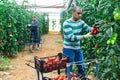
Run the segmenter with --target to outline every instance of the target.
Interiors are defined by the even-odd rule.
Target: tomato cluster
[[[111,35],[109,40],[107,40],[107,44],[109,45],[110,44],[115,44],[118,34],[116,33],[115,33]]]
[[[99,30],[96,26],[95,23],[92,27],[91,35],[92,34],[96,34],[100,31]]]
[[[114,18],[116,21],[119,20],[120,20],[120,8],[115,8],[113,12]]]
[[[39,59],[37,58],[35,62],[36,68],[37,68],[41,71],[46,72],[51,72],[53,70],[61,69],[66,67],[67,59],[68,58],[63,56],[61,59],[59,56],[55,56],[53,57],[48,57],[43,59]]]
[[[53,80],[68,80],[68,78],[66,74],[64,75],[56,75]],[[75,78],[75,74],[71,72],[70,73],[71,80],[78,80]]]

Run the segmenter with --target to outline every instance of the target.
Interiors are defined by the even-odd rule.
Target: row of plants
[[[27,24],[30,24],[32,19],[32,15],[36,15],[38,20],[39,20],[40,24],[40,26],[38,27],[40,27],[39,31],[41,35],[44,34],[46,34],[48,31],[48,21],[49,23],[48,15],[45,13],[43,13],[39,14],[39,13],[28,10],[23,6],[19,5],[14,2],[10,2],[7,0],[1,0],[0,3],[0,12],[1,10],[0,15],[0,55],[13,56],[15,55],[25,47],[25,44],[29,42],[29,37],[28,37],[30,32],[28,31]]]
[[[107,0],[109,1],[103,0],[81,0],[80,2],[80,0],[76,2],[76,5],[81,7],[83,10],[82,16],[81,19],[83,19],[88,25],[92,26],[93,24],[97,24],[98,29],[99,27],[100,32],[98,34],[94,35],[93,34],[93,38],[89,39],[82,40],[80,44],[84,54],[85,59],[98,59],[99,63],[99,73],[98,78],[101,80],[119,80],[120,78],[120,66],[119,62],[120,58],[119,51],[120,53],[120,35],[119,37],[120,31],[119,33],[120,27],[120,2],[117,0]],[[71,17],[72,7],[74,5],[71,5],[71,6],[67,12],[65,11],[63,11],[63,14],[61,18],[61,24],[63,24],[64,20]],[[89,68],[88,73],[89,72],[90,72],[89,70],[94,70]],[[62,33],[62,29],[61,27],[61,31]],[[82,33],[85,34],[85,32]]]
[[[40,13],[29,10],[26,9],[24,5],[19,5],[15,2],[11,2],[8,0],[0,0],[0,57],[1,55],[0,60],[3,60],[1,61],[0,62],[0,64],[2,64],[4,57],[10,57],[12,57],[17,56],[18,52],[24,50],[25,47],[28,42],[29,44],[29,39],[30,31],[27,27],[27,24],[30,24],[32,20],[32,15],[36,15],[39,22],[40,22],[39,29],[39,33],[41,37],[44,34],[48,33],[48,21],[49,23],[48,14],[46,13]],[[6,60],[6,58],[5,59],[5,61],[7,61],[9,60]]]

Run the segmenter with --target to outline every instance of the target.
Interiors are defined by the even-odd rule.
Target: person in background
[[[38,44],[38,30],[39,22],[34,14],[32,17],[32,23],[30,25],[31,34],[30,43],[30,48],[31,52],[34,52],[32,48],[37,44]]]
[[[77,62],[79,61],[81,65],[77,65],[78,71],[79,74],[84,75],[85,75],[85,68],[83,55],[82,51],[80,47],[80,41],[87,38],[91,38],[92,36],[90,33],[92,29],[91,27],[87,25],[84,21],[80,19],[82,15],[82,9],[80,7],[76,6],[75,6],[72,11],[72,16],[71,18],[64,21],[63,26],[63,31],[64,39],[63,46],[63,50],[62,50],[65,55],[69,56],[69,62]],[[86,35],[81,35],[82,30],[84,30],[88,32]],[[72,71],[72,66],[70,66],[70,71]]]

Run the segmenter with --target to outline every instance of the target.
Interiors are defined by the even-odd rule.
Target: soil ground
[[[24,50],[24,51],[18,53],[18,56],[10,60],[10,65],[9,69],[4,72],[6,72],[8,73],[1,76],[0,74],[0,80],[2,79],[3,80],[37,80],[37,77],[36,70],[26,65],[25,63],[30,63],[33,67],[34,65],[34,56],[43,57],[57,55],[57,53],[61,52],[62,50],[62,45],[63,45],[61,41],[62,41],[62,35],[61,37],[60,33],[51,33],[53,34],[48,34],[43,36],[42,39],[43,37],[43,44],[41,46],[40,50],[36,50],[34,53],[30,53],[29,48],[27,45],[25,49]],[[43,76],[54,77],[54,74],[57,74],[57,71],[53,71],[53,72],[43,74],[45,75]],[[92,79],[90,80],[95,80],[93,79]]]

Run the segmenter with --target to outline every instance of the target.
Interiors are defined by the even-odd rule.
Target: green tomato
[[[108,46],[111,42],[110,40],[107,40],[107,41]]]
[[[113,15],[115,15],[118,11],[120,9],[116,8],[115,8],[113,12]]]
[[[100,52],[99,48],[97,51],[97,54],[101,53]]]
[[[114,16],[114,19],[117,20],[115,21],[120,20],[120,13],[116,13]]]
[[[118,37],[113,37],[112,40],[116,40],[117,38]]]
[[[119,34],[116,33],[112,34],[113,35],[109,38],[112,40],[116,40],[118,35]]]
[[[117,14],[116,13],[115,9],[113,12],[113,15]]]
[[[116,33],[114,33],[114,36],[117,37],[119,35]]]
[[[111,40],[111,44],[115,44],[115,40]]]

